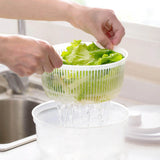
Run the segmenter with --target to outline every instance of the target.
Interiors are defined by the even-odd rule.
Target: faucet
[[[22,35],[26,35],[26,29],[25,20],[19,20],[17,21],[18,23],[18,34]],[[21,84],[23,84],[23,88],[26,88],[28,86],[29,82],[28,77],[20,77],[17,75],[19,78],[20,81],[21,79]],[[22,90],[22,87],[21,88]]]
[[[23,81],[23,77],[19,77],[16,73],[12,72],[9,68],[5,66],[0,64],[0,75],[1,75],[5,78],[8,83],[9,88],[13,89],[12,90],[12,93],[17,94],[23,94],[25,91],[27,87],[25,87],[29,84],[26,84],[25,78]]]
[[[25,35],[26,35],[26,31],[25,22],[24,20],[18,20],[18,34]]]

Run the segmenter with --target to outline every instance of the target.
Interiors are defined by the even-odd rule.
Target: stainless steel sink
[[[47,100],[47,98],[41,86],[36,84],[31,83],[28,89],[25,94],[21,95],[17,95],[13,94],[9,91],[4,88],[2,89],[0,86],[0,151],[6,151],[30,142],[36,140],[35,131],[35,125],[34,125],[31,113],[32,109],[39,104]]]
[[[4,99],[0,100],[0,144],[10,143],[31,135],[35,134],[35,127],[32,119],[31,112],[34,107],[40,103],[34,101],[21,99],[19,98],[10,98],[8,99]]]

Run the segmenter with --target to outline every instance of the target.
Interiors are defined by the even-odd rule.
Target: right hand
[[[33,38],[25,36],[11,35],[13,36],[0,36],[0,63],[1,63],[7,66],[13,71],[20,75],[21,76],[28,76],[34,73],[42,74],[44,72],[52,72],[54,68],[58,68],[62,66],[63,63],[61,58],[56,52],[54,49],[48,42]]]
[[[113,11],[109,9],[96,8],[92,8],[75,5],[76,7],[74,8],[76,8],[73,13],[73,17],[70,22],[72,25],[94,36],[100,44],[104,47],[109,49],[113,49],[113,46],[119,44],[125,33],[125,30],[121,23],[118,19]]]

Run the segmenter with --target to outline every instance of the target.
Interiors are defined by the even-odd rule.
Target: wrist
[[[87,13],[89,8],[75,3],[72,3],[70,7],[70,13],[69,17],[67,21],[75,27],[80,29],[84,29],[82,27],[82,24],[84,24],[83,19],[84,21],[84,18]]]

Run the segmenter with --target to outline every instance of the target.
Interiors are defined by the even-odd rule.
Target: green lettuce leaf
[[[112,63],[120,60],[123,58],[122,54],[116,52],[112,50],[106,49],[101,49],[94,44],[96,43],[92,43],[87,46],[87,45],[81,42],[81,40],[75,40],[70,44],[72,45],[68,46],[66,51],[63,51],[61,55],[63,59],[63,63],[65,64],[72,65],[99,65],[103,64]]]

